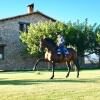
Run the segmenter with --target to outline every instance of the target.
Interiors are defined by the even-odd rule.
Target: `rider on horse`
[[[64,48],[64,44],[65,42],[64,37],[59,33],[61,32],[58,32],[56,33],[57,37],[57,42],[58,50],[57,50],[59,54],[59,50],[65,57],[68,53],[69,54],[67,50],[67,49]]]

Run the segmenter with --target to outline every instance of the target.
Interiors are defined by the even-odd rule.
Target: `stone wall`
[[[4,60],[0,60],[0,70],[31,70],[33,67],[34,61],[35,63],[35,59],[34,57],[26,56],[28,57],[23,57],[21,56],[21,52],[24,47],[19,38],[20,35],[19,30],[19,22],[22,22],[33,23],[33,24],[38,22],[41,21],[47,21],[50,19],[43,17],[44,16],[37,14],[33,14],[35,15],[31,15],[20,17],[15,18],[7,20],[0,21],[0,37],[2,37],[2,40],[6,45],[4,49]]]

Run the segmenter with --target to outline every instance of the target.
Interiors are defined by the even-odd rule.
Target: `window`
[[[3,60],[4,58],[4,47],[5,45],[4,44],[0,44],[0,60]]]
[[[31,24],[29,23],[23,22],[19,22],[19,30],[22,32],[28,32],[28,26]]]

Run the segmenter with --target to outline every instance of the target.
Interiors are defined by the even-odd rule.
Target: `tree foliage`
[[[82,56],[84,53],[84,52],[88,52],[92,53],[93,51],[93,49],[95,45],[96,39],[96,35],[95,30],[96,24],[92,25],[90,25],[88,24],[88,20],[86,19],[85,21],[81,23],[78,21],[74,23],[68,22],[70,23],[67,23],[68,28],[67,31],[68,29],[68,34],[66,35],[66,39],[67,41],[66,42],[76,47],[79,54],[80,55]]]
[[[100,33],[97,33],[97,39],[99,45],[100,43]]]

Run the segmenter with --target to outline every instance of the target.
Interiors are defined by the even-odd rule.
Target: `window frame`
[[[1,57],[0,60],[4,60],[4,50],[5,44],[1,44],[0,42],[0,53]]]
[[[25,32],[28,33],[28,26],[31,24],[28,22],[19,22],[19,29],[21,32]]]

